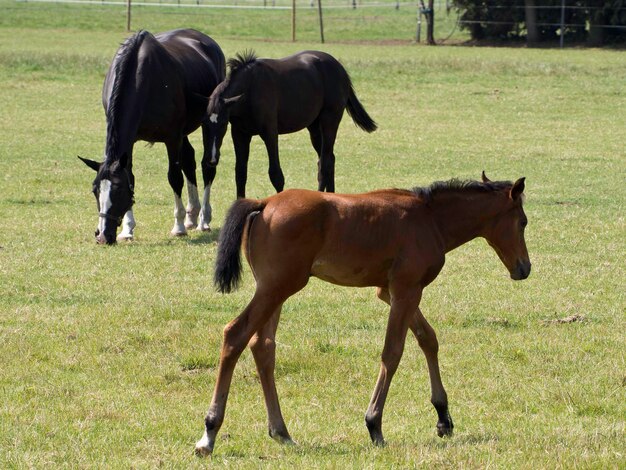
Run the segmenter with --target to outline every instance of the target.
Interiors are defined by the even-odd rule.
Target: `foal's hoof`
[[[272,439],[279,443],[283,445],[296,445],[298,444],[294,441],[293,441],[289,434],[286,434],[274,433],[270,431],[269,434]]]

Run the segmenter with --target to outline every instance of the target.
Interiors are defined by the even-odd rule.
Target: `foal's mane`
[[[244,51],[235,55],[236,56],[227,60],[227,66],[230,71],[230,76],[231,78],[240,71],[244,70],[257,61],[257,56],[254,50],[244,50]]]
[[[151,34],[147,31],[141,29],[139,32],[125,40],[119,48],[114,60],[115,64],[115,77],[108,103],[107,118],[107,134],[105,155],[107,160],[119,157],[117,150],[119,145],[118,136],[118,119],[123,112],[122,105],[124,97],[124,86],[129,76],[132,75],[136,66],[137,53],[145,38]]]
[[[496,192],[512,187],[512,182],[508,181],[496,181],[482,182],[471,180],[460,180],[455,178],[448,181],[438,181],[433,183],[427,187],[415,187],[410,191],[428,203],[441,194],[448,194],[454,192]]]

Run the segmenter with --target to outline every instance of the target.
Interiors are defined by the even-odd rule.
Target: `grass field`
[[[252,275],[246,270],[243,287],[233,295],[217,295],[211,283],[218,230],[235,193],[233,149],[227,136],[213,195],[213,232],[172,240],[173,201],[166,177],[165,147],[135,146],[137,240],[113,247],[96,246],[93,236],[97,215],[90,189],[93,175],[75,156],[99,159],[103,152],[105,125],[99,97],[104,73],[119,43],[125,38],[124,23],[107,21],[122,12],[106,8],[0,2],[0,283],[0,468],[200,468],[208,466],[242,468],[625,468],[626,387],[625,206],[626,57],[623,52],[595,50],[540,50],[331,43],[322,48],[340,58],[351,74],[358,96],[381,128],[371,136],[344,119],[336,147],[338,192],[356,192],[385,187],[411,187],[453,177],[478,179],[483,169],[493,180],[526,177],[527,242],[534,270],[528,280],[515,283],[485,241],[476,240],[451,253],[439,278],[425,292],[421,307],[439,335],[441,364],[456,435],[444,440],[437,438],[424,358],[410,337],[386,405],[384,426],[388,446],[376,449],[369,442],[363,418],[376,379],[388,311],[371,290],[341,288],[315,280],[285,305],[278,332],[277,383],[286,422],[298,446],[282,447],[267,437],[262,392],[249,351],[239,361],[215,455],[206,461],[192,455],[213,389],[223,326],[243,309],[254,289]],[[282,56],[303,48],[320,48],[312,35],[308,42],[267,41],[262,23],[246,12],[247,29],[240,34],[226,17],[213,31],[192,18],[152,11],[136,18],[135,27],[157,31],[189,24],[206,30],[221,44],[227,56],[251,46],[262,56]],[[288,187],[316,188],[316,161],[305,133],[281,137],[281,156]],[[250,197],[271,195],[265,152],[258,139],[253,141],[248,190]],[[582,322],[553,323],[574,314],[585,318]],[[201,151],[200,134],[193,134],[192,144]]]

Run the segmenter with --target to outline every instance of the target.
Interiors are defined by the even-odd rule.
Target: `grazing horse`
[[[356,195],[341,195],[302,190],[289,190],[262,200],[239,199],[230,209],[220,235],[214,282],[223,293],[237,288],[242,268],[239,250],[242,246],[256,281],[256,292],[244,311],[225,327],[217,379],[211,405],[205,419],[205,434],[196,445],[196,452],[203,455],[212,454],[217,434],[223,421],[229,389],[235,365],[246,344],[251,348],[263,390],[268,414],[270,436],[281,442],[292,442],[281,413],[274,378],[275,352],[275,335],[283,303],[306,285],[311,275],[337,285],[361,287],[377,286],[377,296],[391,307],[378,379],[365,418],[371,439],[375,445],[383,445],[382,414],[389,387],[402,355],[407,331],[411,329],[425,355],[431,383],[431,401],[438,413],[437,434],[441,436],[452,434],[453,423],[448,411],[448,401],[440,376],[436,334],[421,312],[419,305],[423,289],[434,280],[444,265],[446,253],[477,237],[483,237],[494,249],[514,280],[527,279],[531,268],[524,237],[527,220],[523,210],[524,178],[512,182],[490,182],[483,174],[483,182],[461,182],[456,180],[411,190],[382,190]]]
[[[236,176],[237,198],[245,197],[249,153],[252,136],[259,135],[265,144],[269,159],[269,177],[276,191],[281,192],[284,186],[284,176],[279,163],[278,135],[291,133],[307,128],[314,148],[318,156],[318,191],[335,192],[334,177],[335,156],[333,152],[337,131],[345,108],[358,127],[371,133],[378,127],[356,97],[349,75],[340,63],[327,53],[316,51],[304,51],[282,59],[257,58],[253,52],[249,51],[228,60],[229,75],[214,91],[209,100],[207,109],[208,127],[204,142],[205,148],[211,148],[213,165],[218,165],[221,145],[229,122],[236,156]]]
[[[216,173],[215,166],[209,164],[209,156],[205,148],[202,164],[204,191],[202,206],[198,196],[194,151],[187,136],[201,125],[206,109],[208,98],[219,83],[223,81],[226,72],[224,55],[217,43],[209,37],[193,29],[181,29],[153,35],[146,31],[141,31],[127,39],[118,50],[105,78],[102,95],[107,124],[107,133],[104,159],[102,163],[78,157],[98,173],[92,185],[99,209],[99,223],[95,238],[100,243],[115,244],[117,228],[123,221],[123,227],[118,239],[133,239],[135,223],[132,211],[134,187],[132,152],[136,140],[165,143],[169,161],[168,180],[175,194],[175,224],[171,235],[185,235],[187,229],[196,227],[200,230],[208,230],[211,218],[210,189]],[[187,180],[189,201],[186,211],[182,201],[183,173]],[[207,132],[206,125],[202,125],[203,133]]]

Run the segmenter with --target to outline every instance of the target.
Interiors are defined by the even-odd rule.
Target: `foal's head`
[[[499,212],[497,216],[493,218],[484,231],[483,236],[496,252],[509,271],[512,280],[522,280],[528,277],[531,270],[531,266],[524,236],[525,228],[528,221],[523,209],[523,193],[525,186],[525,178],[520,178],[506,190],[507,201],[503,210]],[[490,182],[483,172],[483,183],[490,183]]]
[[[132,206],[134,201],[133,176],[123,160],[110,163],[105,162],[101,163],[79,157],[85,164],[96,171],[97,175],[93,182],[93,193],[96,199],[99,216],[98,226],[95,232],[96,241],[101,244],[114,244],[116,240],[116,233],[124,215]]]
[[[204,147],[210,149],[211,158],[209,162],[211,166],[216,166],[219,161],[221,145],[228,126],[231,110],[234,105],[241,101],[247,87],[245,72],[256,62],[256,55],[251,51],[247,51],[242,54],[237,54],[235,58],[229,59],[227,64],[230,71],[229,76],[221,83],[216,87],[209,99],[204,127],[207,132],[204,138]]]

